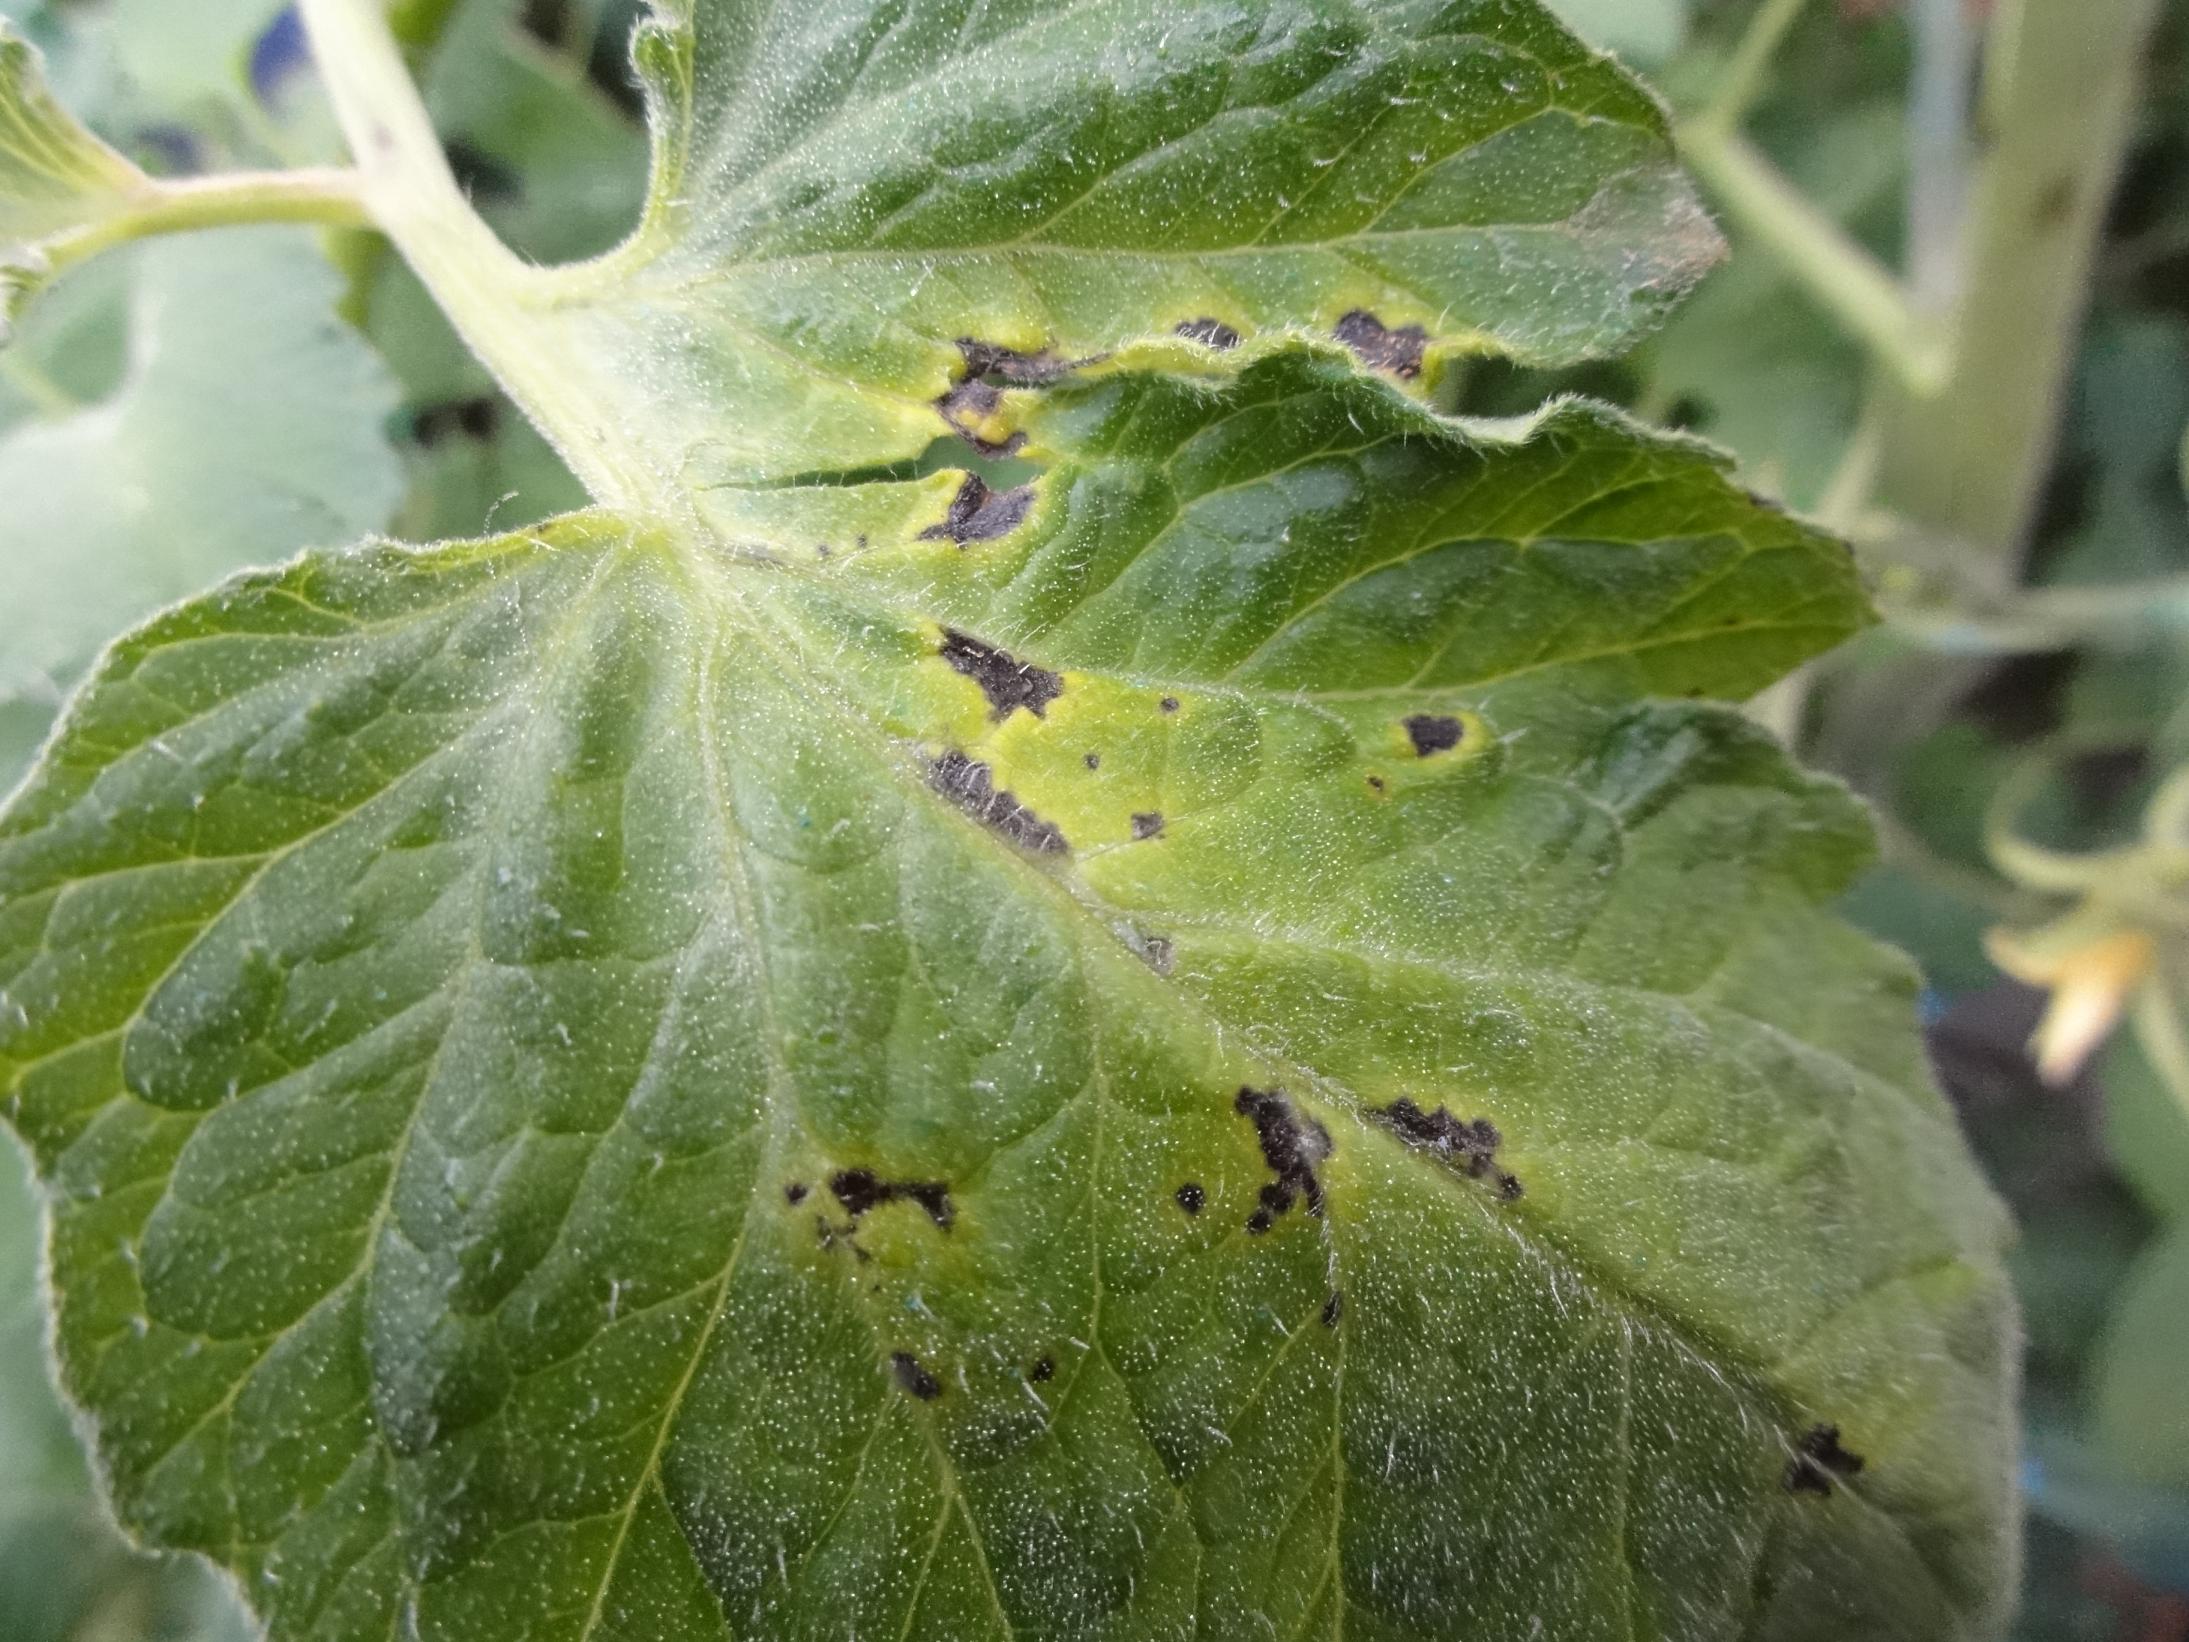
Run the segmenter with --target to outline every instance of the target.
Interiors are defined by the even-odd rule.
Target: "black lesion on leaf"
[[[1128,945],[1157,975],[1167,977],[1172,973],[1175,957],[1175,945],[1169,938],[1144,934],[1136,931],[1128,935]]]
[[[830,1190],[855,1222],[867,1212],[886,1203],[902,1200],[918,1204],[939,1229],[949,1231],[954,1221],[954,1210],[947,1183],[928,1181],[891,1181],[882,1179],[869,1170],[860,1168],[840,1171],[829,1180]]]
[[[1041,818],[1010,791],[995,788],[990,766],[953,750],[934,760],[929,767],[930,786],[974,818],[1024,848],[1042,854],[1063,853],[1069,846],[1063,833],[1056,825]]]
[[[1324,1194],[1316,1169],[1334,1150],[1330,1134],[1319,1122],[1298,1112],[1281,1090],[1261,1091],[1242,1086],[1235,1097],[1235,1110],[1253,1123],[1265,1163],[1275,1178],[1259,1192],[1259,1205],[1246,1224],[1252,1234],[1264,1233],[1298,1201],[1304,1201],[1309,1214],[1320,1217],[1324,1211]]]
[[[992,383],[975,378],[956,383],[935,401],[936,407],[943,420],[960,439],[985,456],[999,458],[1013,455],[1027,443],[1024,432],[1013,432],[1001,441],[984,438],[976,430],[1002,404],[1002,390]]]
[[[802,1203],[808,1195],[808,1186],[799,1182],[788,1182],[783,1189],[787,1203],[794,1207]]]
[[[1166,695],[1159,700],[1159,709],[1164,715],[1176,714],[1180,709],[1180,703],[1177,697]]]
[[[1136,841],[1146,841],[1160,836],[1164,829],[1164,817],[1158,812],[1137,812],[1132,815],[1130,825],[1131,837]]]
[[[942,1384],[911,1353],[901,1351],[893,1354],[890,1360],[892,1376],[900,1389],[922,1401],[933,1401],[942,1395]]]
[[[1100,770],[1101,756],[1098,752],[1089,752],[1084,755],[1083,760],[1084,767],[1090,771]]]
[[[1031,483],[1002,491],[992,490],[977,474],[967,473],[943,520],[919,533],[922,540],[946,538],[960,544],[1002,537],[1021,523],[1031,508],[1034,492]]]
[[[1036,1361],[1029,1370],[1027,1378],[1030,1382],[1037,1383],[1047,1382],[1054,1377],[1055,1366],[1051,1358],[1044,1356]]]
[[[1211,316],[1184,321],[1175,327],[1175,335],[1220,351],[1227,351],[1237,347],[1241,340],[1240,332]]]
[[[989,702],[993,719],[1000,722],[1022,706],[1037,717],[1045,716],[1046,705],[1063,694],[1063,681],[1057,673],[1020,660],[961,631],[945,629],[939,654],[951,667],[979,685]]]
[[[1852,1478],[1864,1468],[1864,1458],[1845,1449],[1840,1442],[1840,1430],[1836,1424],[1819,1424],[1810,1428],[1801,1438],[1785,1472],[1784,1485],[1789,1492],[1829,1496],[1834,1482]]]
[[[1333,1290],[1328,1296],[1321,1312],[1321,1321],[1324,1327],[1334,1329],[1342,1318],[1344,1306],[1344,1298],[1342,1292]]]
[[[1464,1120],[1454,1117],[1444,1105],[1427,1112],[1411,1099],[1403,1097],[1372,1114],[1408,1144],[1445,1160],[1475,1179],[1490,1179],[1502,1200],[1513,1201],[1522,1196],[1524,1188],[1516,1176],[1497,1167],[1496,1158],[1502,1137],[1494,1124],[1486,1118]]]
[[[1404,719],[1404,727],[1417,755],[1425,758],[1457,748],[1464,737],[1465,729],[1462,719],[1448,715],[1416,714]]]
[[[1205,1205],[1205,1189],[1197,1182],[1189,1181],[1180,1185],[1174,1194],[1174,1199],[1181,1210],[1190,1217],[1197,1216]]]
[[[1062,360],[1046,350],[1030,353],[972,338],[959,338],[957,344],[964,361],[967,380],[989,379],[1016,386],[1045,386],[1063,378],[1078,362]]]
[[[1408,381],[1420,375],[1428,338],[1425,330],[1417,324],[1391,330],[1367,310],[1356,309],[1344,315],[1335,325],[1333,335],[1373,369],[1386,371]]]

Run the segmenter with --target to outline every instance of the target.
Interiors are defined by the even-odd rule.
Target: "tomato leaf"
[[[1842,927],[1829,908],[1871,853],[1865,816],[1729,705],[1860,627],[1868,612],[1843,549],[1733,485],[1714,452],[1573,402],[1517,423],[1460,422],[1430,408],[1441,364],[1471,348],[1559,358],[1625,341],[1714,254],[1646,94],[1526,3],[1186,7],[664,8],[640,40],[656,122],[655,199],[639,238],[601,263],[457,292],[458,319],[552,432],[648,477],[616,503],[484,542],[313,554],[170,611],[112,648],[0,826],[0,1057],[51,1210],[59,1359],[131,1528],[229,1565],[277,1638],[1104,1637],[1970,1638],[1996,1633],[2010,1582],[2012,1332],[1999,1213],[1922,1064],[1908,967]]]

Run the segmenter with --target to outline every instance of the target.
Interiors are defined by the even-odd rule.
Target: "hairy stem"
[[[516,257],[479,218],[457,184],[379,0],[301,0],[300,10],[339,122],[358,162],[364,201],[375,223],[394,243],[473,351],[561,455],[594,498],[605,505],[650,514],[676,513],[670,490],[629,443],[597,416],[537,270]]]
[[[263,223],[296,223],[340,227],[369,226],[371,219],[361,193],[359,174],[347,169],[325,168],[288,171],[235,173],[151,183],[99,221],[40,244],[51,273],[55,275],[106,250],[143,237],[215,227]]]

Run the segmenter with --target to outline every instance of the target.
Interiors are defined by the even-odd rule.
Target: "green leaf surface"
[[[813,7],[664,6],[638,45],[656,126],[654,191],[646,226],[624,252],[541,296],[563,366],[604,421],[648,428],[662,468],[687,487],[889,463],[916,456],[934,434],[932,406],[966,372],[961,340],[1067,363],[1185,328],[1260,349],[1302,334],[1345,337],[1398,374],[1432,388],[1450,357],[1489,350],[1549,362],[1615,350],[1653,326],[1719,256],[1719,239],[1673,161],[1663,112],[1644,91],[1533,7],[1495,1],[1184,6],[1147,0],[1036,0],[993,9],[951,0],[908,7],[858,1]]]
[[[1722,707],[1641,704],[1634,690],[1737,695],[1860,619],[1842,550],[1733,491],[1710,458],[1577,406],[1485,443],[1330,361],[1260,364],[1229,389],[1141,376],[1052,387],[1028,416],[1049,465],[1016,528],[970,534],[956,478],[751,494],[744,541],[708,551],[601,514],[482,544],[313,558],[169,615],[111,653],[0,845],[12,1114],[49,1180],[69,1387],[97,1411],[119,1506],[140,1532],[231,1560],[280,1636],[373,1634],[404,1615],[421,1636],[1524,1636],[1975,1636],[1998,1608],[2005,1519],[2001,1230],[1907,1032],[1912,978],[1820,910],[1868,855],[1860,813]]]
[[[340,543],[385,524],[401,493],[401,471],[382,427],[395,405],[386,369],[333,312],[339,282],[297,230],[262,229],[146,246],[113,284],[111,304],[98,311],[59,309],[0,364],[0,534],[17,581],[0,635],[0,698],[11,710],[11,783],[59,699],[115,630],[239,567],[282,559],[308,543]],[[117,378],[80,402],[61,370],[103,326],[116,336]]]
[[[661,9],[639,44],[656,118],[655,195],[639,237],[604,261],[552,274],[497,265],[447,189],[406,216],[388,181],[433,134],[391,118],[368,187],[428,285],[581,471],[646,479],[608,505],[481,542],[314,553],[168,611],[110,649],[0,826],[0,1091],[49,1204],[61,1367],[129,1528],[230,1567],[275,1638],[681,1642],[696,1638],[1941,1639],[1995,1637],[2012,1584],[2012,1309],[1999,1259],[2004,1232],[1912,1034],[1913,975],[1829,911],[1872,852],[1860,806],[1790,763],[1733,705],[1868,619],[1847,553],[1729,481],[1722,456],[1578,402],[1508,423],[1445,419],[1424,403],[1444,360],[1475,348],[1561,359],[1631,338],[1714,254],[1648,95],[1521,0],[1153,7],[1129,1],[852,4]],[[325,57],[352,129],[362,91]]]

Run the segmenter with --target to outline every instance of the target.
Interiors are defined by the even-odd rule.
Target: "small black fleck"
[[[1036,1383],[1045,1382],[1053,1378],[1055,1371],[1054,1362],[1048,1357],[1044,1356],[1033,1364],[1028,1375],[1029,1380]]]
[[[1864,1459],[1840,1446],[1840,1428],[1835,1424],[1817,1424],[1799,1439],[1796,1456],[1789,1462],[1783,1483],[1789,1492],[1829,1495],[1834,1481],[1849,1479],[1864,1469]]]
[[[1516,1201],[1525,1195],[1524,1186],[1517,1176],[1509,1172],[1501,1172],[1497,1175],[1496,1184],[1499,1197],[1505,1201]]]
[[[1367,783],[1371,789],[1377,792],[1383,792],[1386,788],[1386,782],[1381,776],[1372,774],[1367,777]]]
[[[1205,317],[1182,322],[1174,328],[1176,335],[1220,351],[1227,351],[1237,347],[1241,340],[1240,333],[1232,327],[1212,317]]]
[[[808,1187],[802,1183],[793,1182],[785,1184],[784,1195],[790,1205],[795,1206],[803,1202],[808,1194]]]
[[[974,681],[988,699],[993,719],[1000,722],[1022,707],[1037,717],[1044,717],[1047,705],[1064,693],[1060,674],[1021,660],[958,630],[945,629],[939,654],[953,669]]]
[[[1206,1202],[1204,1188],[1197,1182],[1190,1181],[1180,1185],[1174,1195],[1176,1203],[1189,1216],[1195,1216],[1200,1213]]]
[[[891,1371],[900,1389],[923,1401],[933,1401],[941,1395],[942,1387],[939,1381],[909,1353],[900,1351],[891,1356]]]
[[[1464,724],[1459,718],[1446,715],[1417,714],[1408,717],[1403,723],[1417,755],[1424,758],[1456,748],[1464,737]]]
[[[933,761],[929,767],[930,786],[976,819],[1022,847],[1040,854],[1064,853],[1069,847],[1064,834],[1056,825],[1042,819],[1011,792],[994,788],[991,767],[954,750]]]
[[[1342,1316],[1344,1307],[1342,1291],[1332,1291],[1321,1310],[1321,1321],[1326,1328],[1335,1328]]]
[[[947,538],[961,545],[1003,536],[1022,522],[1032,505],[1034,493],[1031,483],[1000,492],[992,490],[977,474],[967,473],[942,521],[920,532],[921,539]]]
[[[1164,830],[1164,818],[1159,812],[1138,812],[1131,816],[1131,836],[1136,841],[1145,841],[1159,836]]]
[[[1341,317],[1332,334],[1373,369],[1385,370],[1401,379],[1419,377],[1428,340],[1426,331],[1418,324],[1390,330],[1373,314],[1358,308]]]
[[[1174,943],[1168,938],[1157,936],[1143,936],[1138,938],[1135,949],[1152,970],[1162,977],[1172,974],[1175,957]]]
[[[1160,711],[1166,714],[1173,714],[1179,710],[1180,704],[1177,698],[1170,696],[1164,696],[1159,702]]]
[[[1090,752],[1084,755],[1083,761],[1084,767],[1090,771],[1098,770],[1101,763],[1100,753]]]
[[[1266,1208],[1256,1210],[1246,1223],[1246,1231],[1252,1235],[1262,1235],[1270,1230],[1274,1222],[1273,1217]]]

